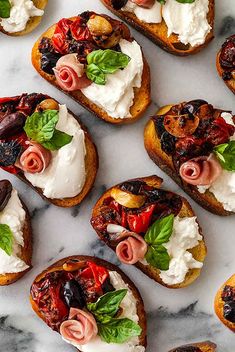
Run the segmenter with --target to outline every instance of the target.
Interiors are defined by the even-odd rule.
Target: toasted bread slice
[[[25,223],[23,229],[23,231],[24,245],[20,254],[19,257],[21,259],[29,266],[29,268],[21,272],[15,273],[9,273],[2,275],[0,275],[0,286],[10,285],[11,284],[18,280],[22,277],[30,270],[32,266],[31,262],[32,258],[32,233],[31,222],[29,212],[27,208],[23,202],[21,200],[21,202],[26,213]]]
[[[144,133],[144,144],[150,158],[165,172],[188,194],[205,209],[217,215],[224,216],[233,214],[229,211],[226,211],[221,203],[217,201],[217,200],[213,194],[207,190],[205,193],[200,193],[196,186],[190,185],[183,181],[178,173],[176,173],[171,156],[168,155],[162,150],[160,140],[156,132],[154,122],[150,119],[146,125]],[[163,107],[158,111],[156,115],[161,115],[166,113],[172,105],[168,105]]]
[[[12,36],[22,36],[28,34],[34,30],[40,23],[42,19],[42,16],[39,16],[35,17],[31,17],[28,22],[26,28],[22,31],[14,33],[12,33],[6,32],[0,25],[0,31],[7,35]],[[48,1],[49,0],[32,0],[35,6],[39,9],[43,10],[46,8]]]
[[[216,61],[216,65],[218,73],[221,78],[223,78],[223,75],[225,71],[221,66],[220,61],[221,50],[220,50],[217,55]],[[233,78],[229,80],[223,80],[224,82],[231,91],[235,94],[235,78]]]
[[[152,279],[162,285],[169,288],[176,289],[186,287],[193,283],[200,275],[201,269],[190,269],[186,276],[184,282],[174,285],[169,285],[163,282],[159,275],[161,271],[149,265],[145,265],[140,262],[136,262],[135,266]],[[189,251],[192,253],[194,258],[198,261],[203,262],[206,256],[207,251],[206,246],[203,239],[198,245]],[[94,206],[92,214],[92,218],[98,216],[100,212],[100,208],[103,204],[106,199],[111,196],[111,193],[114,188],[119,186],[121,184],[118,184],[107,190],[101,197]],[[149,185],[155,188],[161,188],[163,180],[157,176],[153,175],[148,177],[138,178],[127,181],[144,181]],[[179,217],[191,217],[195,216],[195,215],[189,203],[185,198],[181,197],[182,201],[182,207],[179,213]],[[101,233],[96,230],[98,235],[111,249],[115,251],[116,246],[110,244],[109,240],[104,238]],[[201,229],[199,225],[199,229],[201,236],[202,234]]]
[[[111,5],[111,0],[101,0],[104,5],[112,12],[119,17],[125,21],[143,34],[164,50],[172,54],[180,56],[186,56],[190,55],[195,54],[201,50],[208,45],[210,41],[214,38],[213,30],[214,24],[215,8],[215,4],[214,0],[209,0],[209,11],[207,16],[208,22],[212,28],[210,32],[207,36],[204,44],[199,46],[192,47],[190,44],[186,45],[180,42],[177,35],[171,34],[168,38],[166,22],[163,20],[160,24],[146,23],[137,18],[136,14],[125,11],[119,10],[115,10]]]
[[[106,113],[105,111],[95,104],[90,101],[80,90],[78,90],[71,92],[66,92],[61,89],[57,83],[55,76],[45,73],[41,68],[40,61],[41,55],[39,51],[39,44],[42,37],[46,37],[50,38],[53,36],[55,29],[55,25],[53,25],[45,32],[42,35],[37,41],[34,46],[32,50],[32,63],[34,67],[41,76],[54,86],[65,93],[71,97],[77,102],[101,119],[114,124],[123,124],[130,123],[134,122],[140,118],[146,110],[149,105],[151,101],[150,94],[150,70],[147,62],[144,57],[144,65],[142,77],[142,83],[140,88],[134,88],[135,91],[134,102],[130,109],[131,117],[125,118],[113,118]],[[72,21],[75,18],[71,18]]]
[[[175,349],[170,350],[169,352],[185,352],[189,351],[193,352],[193,349],[190,349],[190,347],[193,348],[199,348],[201,352],[215,352],[217,348],[216,344],[213,343],[209,341],[204,341],[206,342],[201,342],[197,343],[189,344],[181,346]],[[199,352],[197,351],[195,350],[195,352]],[[187,349],[188,347],[188,351]]]
[[[98,265],[102,266],[111,271],[116,271],[121,276],[123,280],[128,286],[132,292],[136,300],[137,308],[137,314],[139,318],[139,324],[142,330],[142,332],[139,338],[139,345],[146,347],[147,345],[147,340],[146,336],[147,332],[147,326],[146,315],[142,298],[137,288],[131,280],[116,266],[104,260],[95,257],[89,256],[79,255],[75,255],[60,260],[55,263],[49,267],[36,277],[35,282],[40,281],[46,274],[50,272],[63,270],[63,264],[72,260],[85,261],[92,261]],[[43,319],[42,315],[41,315],[37,306],[34,301],[30,294],[30,301],[33,309],[38,316]]]
[[[223,312],[223,308],[225,303],[222,299],[222,293],[226,285],[232,286],[235,290],[235,274],[229,278],[221,287],[218,291],[215,298],[214,305],[215,312],[222,323],[235,333],[235,323],[233,323],[227,320],[224,316]]]

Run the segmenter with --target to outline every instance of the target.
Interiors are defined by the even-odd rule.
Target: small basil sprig
[[[163,244],[168,242],[171,236],[173,231],[174,215],[172,214],[156,221],[155,221],[153,225],[149,228],[145,236],[145,240],[148,245],[148,250],[145,256],[145,258],[149,264],[161,270],[169,270],[170,257],[166,249]]]
[[[99,85],[106,85],[106,74],[111,74],[115,73],[118,69],[122,69],[126,67],[130,61],[130,57],[125,54],[112,50],[108,49],[106,50],[98,50],[94,51],[87,55],[87,62],[88,64],[86,68],[86,73],[87,77],[95,83]]]
[[[10,16],[11,5],[9,1],[10,0],[0,0],[0,18],[9,18]]]
[[[214,152],[220,163],[223,169],[230,171],[235,171],[235,141],[231,141],[228,143],[222,144],[217,146],[214,148]]]
[[[59,118],[59,114],[57,110],[46,110],[42,112],[36,112],[27,118],[24,128],[27,135],[31,140],[41,144],[45,148],[49,150],[57,150],[66,145],[70,143],[73,137],[65,133],[60,131],[55,128],[58,122]]]
[[[94,316],[97,322],[98,329],[98,333],[102,340],[108,343],[124,343],[130,338],[134,336],[139,336],[142,330],[138,324],[127,318],[114,318],[118,312],[121,303],[127,293],[127,289],[117,290],[118,291],[109,292],[102,296],[94,303],[88,303],[87,308]]]
[[[176,0],[177,2],[182,3],[193,3],[196,1],[194,0]],[[160,4],[164,5],[166,2],[166,0],[157,0]]]
[[[9,226],[5,224],[0,224],[0,248],[6,252],[6,254],[10,256],[12,254],[13,248],[13,234]]]

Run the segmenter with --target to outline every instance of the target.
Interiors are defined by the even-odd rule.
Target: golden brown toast
[[[23,229],[24,246],[23,247],[20,256],[19,254],[19,258],[23,260],[29,267],[29,268],[21,272],[15,273],[10,273],[2,275],[0,275],[0,286],[9,285],[20,279],[22,277],[32,268],[31,259],[32,261],[32,232],[30,216],[27,208],[23,202],[21,200],[21,202],[26,213],[25,223]]]
[[[38,282],[49,272],[58,271],[63,270],[63,264],[72,260],[85,261],[92,261],[98,265],[102,266],[111,271],[116,271],[121,276],[123,280],[129,287],[132,293],[136,300],[137,304],[137,314],[139,318],[139,324],[142,330],[142,332],[139,338],[139,344],[145,347],[147,346],[147,340],[146,336],[147,332],[147,326],[146,315],[142,298],[137,288],[131,280],[116,266],[102,259],[90,256],[79,255],[70,256],[62,259],[58,261],[49,267],[40,274],[35,278],[34,282]],[[38,316],[42,319],[43,318],[39,311],[37,306],[30,295],[30,301],[33,309]]]
[[[213,343],[209,341],[204,341],[206,342],[201,342],[197,343],[189,344],[181,346],[175,349],[170,350],[169,352],[181,352],[181,348],[183,352],[187,350],[184,348],[195,347],[199,348],[202,352],[215,352],[217,348],[216,344]]]
[[[215,298],[214,305],[215,313],[216,313],[218,317],[224,325],[234,332],[235,332],[235,323],[233,323],[229,321],[226,319],[225,318],[223,314],[223,309],[225,302],[223,301],[221,296],[225,286],[227,285],[231,286],[235,288],[235,274],[229,278],[221,287],[218,291]]]
[[[180,284],[172,285],[168,285],[162,281],[159,275],[161,271],[149,265],[145,265],[139,262],[134,265],[152,279],[162,285],[169,288],[176,289],[186,287],[193,283],[200,275],[201,269],[190,269],[186,276],[185,281]],[[206,246],[203,239],[198,245],[189,251],[192,253],[194,258],[198,261],[203,262],[206,256],[207,251]],[[161,188],[163,180],[157,176],[153,175],[148,177],[138,178],[128,181],[140,180],[138,181],[143,181],[155,188]],[[111,196],[112,189],[120,185],[115,185],[104,193],[94,206],[92,214],[92,217],[99,215],[100,208],[103,204],[105,199]],[[181,196],[182,202],[182,207],[179,213],[179,217],[191,217],[195,216],[195,215],[190,205],[186,199]],[[111,245],[108,240],[104,242],[111,248],[111,249],[115,251],[114,245]],[[97,231],[96,231],[99,237],[104,240],[103,236]],[[202,235],[201,229],[199,225],[200,234]]]
[[[167,32],[167,28],[166,24],[163,19],[161,23],[157,24],[146,23],[138,19],[136,15],[132,13],[125,11],[119,10],[115,10],[111,5],[111,0],[101,0],[104,5],[113,13],[125,21],[143,34],[164,50],[172,54],[180,56],[186,56],[190,55],[195,54],[201,50],[208,45],[210,41],[214,38],[213,30],[214,24],[215,9],[215,5],[214,0],[209,0],[209,11],[207,17],[209,23],[212,28],[210,32],[207,36],[204,44],[199,46],[192,47],[190,44],[186,45],[180,42],[177,35],[171,34],[168,38]]]
[[[196,186],[190,185],[183,181],[178,173],[176,173],[171,156],[168,155],[162,150],[160,140],[156,132],[154,123],[151,118],[146,125],[144,133],[144,144],[150,158],[166,173],[188,194],[198,203],[204,208],[209,211],[217,215],[224,216],[233,214],[229,211],[226,211],[221,203],[217,201],[217,200],[213,194],[207,190],[205,193],[200,193]],[[156,115],[164,115],[174,104],[163,107],[158,111]]]
[[[225,71],[221,66],[220,61],[221,50],[220,50],[217,55],[216,62],[217,71],[218,71],[220,77],[222,78]],[[223,80],[224,82],[231,91],[235,94],[235,79],[233,78],[229,80]]]
[[[0,31],[10,36],[22,36],[28,34],[34,30],[40,23],[42,19],[41,15],[36,17],[31,17],[28,22],[26,28],[22,31],[14,33],[10,33],[6,32],[0,25]],[[32,0],[35,6],[39,9],[43,10],[45,9],[48,2],[48,0]]]
[[[71,97],[80,104],[92,113],[101,119],[114,124],[123,124],[130,123],[134,122],[140,118],[146,110],[149,105],[151,101],[150,92],[150,69],[147,62],[144,57],[144,65],[142,77],[142,83],[140,88],[135,88],[135,93],[134,102],[130,109],[132,117],[121,119],[123,118],[113,118],[110,116],[103,110],[95,104],[90,101],[80,90],[78,90],[71,92],[66,92],[61,89],[57,83],[55,76],[46,73],[41,69],[40,62],[41,55],[39,51],[39,44],[42,37],[46,37],[50,38],[53,36],[55,29],[55,25],[53,25],[45,32],[44,32],[34,45],[32,52],[32,63],[34,67],[41,76],[58,89],[62,91],[66,94]],[[70,18],[72,21],[75,18]]]

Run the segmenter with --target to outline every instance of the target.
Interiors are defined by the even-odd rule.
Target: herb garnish
[[[6,252],[6,254],[10,256],[12,254],[13,248],[13,234],[9,226],[5,224],[0,224],[0,248]]]
[[[235,171],[235,141],[230,141],[230,142],[222,144],[219,145],[214,148],[214,151],[223,169],[230,171]]]
[[[0,18],[9,18],[10,16],[11,5],[9,0],[0,0]]]

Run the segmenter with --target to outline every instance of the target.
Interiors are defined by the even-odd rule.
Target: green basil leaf
[[[222,144],[215,147],[214,150],[215,154],[219,161],[223,169],[230,171],[235,171],[235,141],[231,141],[228,143]]]
[[[112,291],[114,292],[109,292],[102,296],[94,303],[88,303],[87,307],[89,311],[90,311],[98,318],[96,319],[100,321],[99,317],[103,315],[108,315],[109,317],[113,317],[117,314],[120,304],[126,295],[127,293],[127,289],[120,289],[122,290]],[[106,316],[103,318],[107,319],[107,317]]]
[[[132,337],[138,336],[140,335],[142,330],[138,324],[127,318],[122,318],[124,319],[113,319],[109,322],[105,324],[102,324],[98,323],[98,333],[102,340],[108,343],[115,343],[119,344],[124,343]]]
[[[91,64],[87,66],[86,70],[86,74],[89,79],[95,83],[99,85],[104,85],[106,84],[106,80],[105,75],[102,71],[98,66],[94,64]]]
[[[13,248],[13,234],[9,226],[5,224],[0,224],[0,248],[6,252],[9,256],[12,254]]]
[[[160,246],[149,246],[148,249],[147,254],[146,252],[145,258],[150,265],[160,270],[164,270],[165,271],[169,269],[170,257],[168,253],[166,248],[162,245],[158,245]]]
[[[3,18],[9,18],[10,16],[11,5],[9,1],[10,0],[0,0],[0,17]]]
[[[118,69],[122,69],[126,67],[130,61],[130,57],[122,52],[118,52],[113,50],[108,49],[106,50],[99,50],[91,52],[87,57],[88,66],[91,64],[95,64],[102,72],[107,74],[111,74],[115,73]]]
[[[150,227],[145,235],[145,241],[150,245],[159,245],[168,242],[173,230],[174,216],[173,214],[169,215],[169,216],[156,220],[151,227]]]
[[[36,112],[27,118],[24,128],[25,131],[28,137],[34,141],[40,143],[48,141],[52,139],[54,133],[55,127],[59,119],[59,112],[56,110],[46,110],[42,112]]]
[[[43,147],[49,150],[54,151],[59,149],[68,144],[72,141],[73,137],[73,136],[68,135],[68,134],[61,131],[55,129],[54,133],[52,137],[49,141],[43,142],[41,143]]]
[[[177,2],[185,4],[183,3],[193,3],[196,1],[194,0],[176,0]]]

